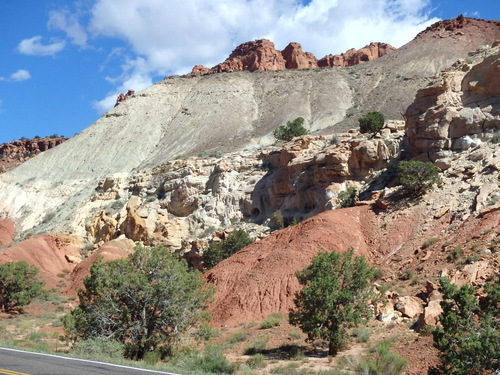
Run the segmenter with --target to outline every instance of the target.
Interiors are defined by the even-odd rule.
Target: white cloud
[[[21,69],[17,71],[10,76],[11,80],[16,81],[22,81],[27,80],[31,78],[29,71]]]
[[[12,74],[8,77],[7,78],[5,77],[0,76],[0,81],[13,81],[17,82],[27,80],[31,78],[29,71],[22,69],[19,70]]]
[[[48,24],[49,29],[53,29],[60,30],[66,33],[68,37],[72,40],[72,43],[81,47],[86,47],[87,43],[87,34],[84,28],[81,26],[77,17],[75,14],[72,14],[68,11],[65,10],[61,11],[51,11],[49,14],[49,19]]]
[[[194,0],[184,0],[180,2],[167,2],[163,0],[143,0],[139,2],[131,0],[96,0],[91,12],[89,31],[94,37],[103,36],[121,40],[131,47],[130,53],[135,53],[124,66],[124,74],[116,79],[124,89],[125,82],[144,84],[157,76],[186,73],[195,65],[202,64],[210,67],[226,59],[236,46],[246,41],[264,38],[272,40],[278,49],[284,49],[289,42],[300,42],[305,51],[313,52],[318,59],[330,53],[335,54],[344,52],[351,47],[360,48],[372,42],[386,42],[398,47],[409,41],[437,19],[429,19],[430,0],[313,0],[306,5],[298,0],[220,0],[216,1]],[[104,102],[114,104],[109,98],[99,102],[104,106]]]
[[[64,49],[65,45],[64,41],[55,42],[45,45],[41,43],[42,36],[34,36],[34,37],[27,39],[22,40],[17,47],[19,52],[28,55],[48,56],[53,55]]]

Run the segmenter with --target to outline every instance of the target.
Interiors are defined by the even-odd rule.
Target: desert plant
[[[9,262],[0,265],[0,311],[9,312],[18,311],[22,311],[24,306],[28,305],[32,300],[45,294],[43,288],[46,283],[38,278],[39,269],[37,267],[30,265],[25,261]]]
[[[357,361],[352,367],[355,374],[372,375],[398,375],[403,374],[407,364],[406,359],[390,351],[390,342],[386,341],[381,341],[372,347],[366,357]]]
[[[356,338],[356,340],[360,343],[364,343],[368,342],[370,338],[370,334],[368,330],[369,329],[363,328],[357,328],[359,329],[355,329],[354,334]]]
[[[260,353],[265,349],[267,345],[267,341],[263,338],[259,338],[249,345],[244,349],[244,354],[247,355],[253,355],[259,353]]]
[[[487,374],[500,373],[499,345],[500,341],[500,328],[499,324],[500,312],[498,305],[500,298],[500,279],[497,275],[495,280],[485,285],[484,289],[486,294],[479,304],[475,295],[475,291],[471,284],[466,284],[459,288],[446,278],[440,278],[441,289],[444,300],[440,303],[443,311],[439,318],[441,323],[433,332],[434,346],[441,352],[439,369],[443,373],[452,375]]]
[[[439,169],[430,162],[410,161],[401,161],[398,166],[398,173],[399,179],[403,187],[410,193],[414,195],[419,195],[431,188],[433,184],[439,181]]]
[[[212,269],[214,266],[243,248],[249,245],[253,242],[247,232],[242,229],[238,229],[229,234],[228,238],[220,242],[212,242],[209,246],[203,253],[203,264],[206,269]]]
[[[351,207],[355,205],[356,201],[356,190],[352,187],[348,187],[347,190],[339,192],[337,197],[338,201],[338,207],[341,208]]]
[[[373,268],[369,268],[364,257],[357,257],[353,259],[353,249],[351,248],[342,254],[334,251],[330,253],[321,252],[312,259],[312,263],[301,271],[297,272],[297,278],[303,289],[296,293],[294,300],[296,308],[291,310],[289,316],[290,323],[299,327],[308,335],[308,342],[318,338],[325,339],[328,343],[329,355],[335,355],[346,343],[346,330],[357,325],[371,313],[368,304],[369,299],[373,297],[372,288],[369,282],[373,276]]]
[[[249,358],[246,362],[246,363],[250,368],[255,369],[262,368],[266,366],[264,359],[264,356],[260,353],[258,353]]]
[[[76,343],[73,348],[73,353],[81,355],[90,356],[101,355],[112,358],[123,358],[125,350],[124,344],[115,340],[111,340],[107,338],[101,337],[96,338],[90,338]]]
[[[360,127],[360,133],[370,133],[374,134],[381,130],[384,124],[385,119],[383,114],[377,111],[373,111],[366,114],[358,119]]]
[[[202,311],[213,296],[213,288],[207,286],[197,271],[189,270],[186,262],[173,256],[168,249],[163,247],[153,248],[138,246],[128,258],[104,262],[98,261],[91,266],[90,275],[83,280],[84,288],[79,291],[79,306],[71,312],[69,317],[64,320],[66,333],[71,337],[85,339],[103,337],[125,343],[127,358],[142,359],[146,352],[160,350],[167,356],[173,353],[182,335],[186,330],[199,323],[205,315]]]
[[[283,140],[288,141],[295,137],[305,135],[309,132],[302,126],[305,120],[301,117],[299,117],[294,120],[287,122],[286,126],[281,125],[273,133],[275,138],[279,140]]]
[[[260,328],[263,329],[267,329],[272,328],[278,326],[282,323],[283,317],[283,316],[280,312],[276,312],[268,315],[266,319],[260,323]]]
[[[422,245],[422,249],[425,249],[433,245],[434,244],[439,241],[439,238],[435,237],[431,237],[424,241],[424,243]]]
[[[176,366],[191,373],[229,374],[233,374],[236,370],[236,366],[232,363],[228,361],[222,352],[221,349],[213,346],[207,346],[203,354],[192,352],[180,356],[171,363]]]
[[[279,230],[284,228],[285,226],[284,218],[282,213],[281,210],[278,210],[273,213],[273,215],[270,221],[270,226],[272,230]]]
[[[490,142],[496,144],[500,143],[500,132],[495,132],[491,138],[490,137]]]
[[[462,250],[461,246],[458,245],[448,251],[448,259],[451,260],[456,260],[460,258],[463,254],[463,250]]]

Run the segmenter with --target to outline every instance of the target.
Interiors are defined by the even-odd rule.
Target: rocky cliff
[[[48,137],[46,138],[24,139],[6,143],[0,145],[0,173],[5,172],[14,168],[26,161],[42,152],[46,151],[62,143],[68,139],[64,137]]]
[[[233,51],[227,60],[209,69],[201,65],[196,65],[190,73],[194,75],[247,70],[251,72],[256,70],[267,71],[271,71],[289,69],[302,69],[306,68],[351,66],[376,59],[385,55],[390,52],[395,50],[395,48],[385,43],[372,43],[359,50],[351,49],[344,54],[338,55],[328,55],[318,61],[314,54],[307,52],[303,52],[302,47],[299,43],[292,42],[282,51],[277,50],[272,42],[266,39],[262,39],[241,44]]]

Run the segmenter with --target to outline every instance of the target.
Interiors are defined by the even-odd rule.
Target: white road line
[[[51,357],[69,360],[78,361],[89,363],[105,365],[120,368],[130,369],[135,370],[160,374],[171,375],[183,375],[175,373],[168,372],[164,372],[160,371],[128,366],[108,363],[90,360],[68,357],[44,353],[32,352],[21,350],[8,348],[0,347],[0,350],[3,350],[24,353],[38,355],[42,356]]]

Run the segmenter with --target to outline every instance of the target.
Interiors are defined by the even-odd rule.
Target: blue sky
[[[114,104],[117,95],[130,89],[141,90],[169,75],[189,73],[194,64],[203,64],[210,67],[224,60],[236,46],[246,41],[264,38],[272,40],[280,50],[292,41],[302,43],[303,50],[313,52],[318,59],[329,53],[341,53],[352,47],[360,48],[372,42],[386,42],[398,47],[411,40],[417,33],[438,20],[458,17],[459,13],[471,17],[500,20],[500,0],[311,0],[307,1],[293,0],[81,0],[77,1],[59,0],[17,0],[3,2],[0,12],[0,144],[22,137],[47,136],[55,133],[71,136],[89,126]]]

